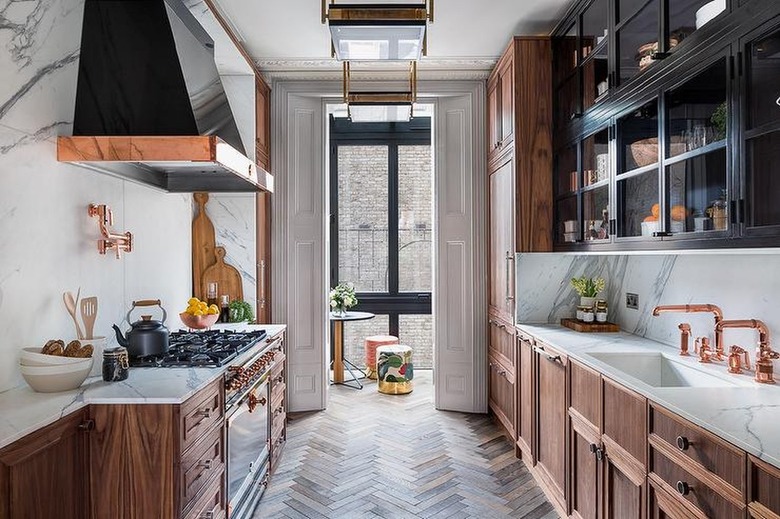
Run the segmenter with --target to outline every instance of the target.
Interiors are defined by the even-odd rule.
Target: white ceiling
[[[420,69],[424,71],[427,62],[441,64],[448,61],[466,69],[470,60],[493,60],[501,54],[512,35],[538,35],[549,34],[557,19],[561,17],[571,0],[436,0],[434,23],[429,26],[428,55],[420,64]],[[331,62],[329,32],[320,19],[320,2],[316,0],[216,0],[222,13],[233,26],[246,49],[262,68],[270,69],[299,68],[320,68]],[[360,3],[414,3],[414,0],[360,0]],[[332,66],[337,66],[334,59]]]

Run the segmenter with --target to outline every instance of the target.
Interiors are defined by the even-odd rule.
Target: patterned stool
[[[378,392],[386,394],[407,394],[413,391],[413,374],[412,349],[408,346],[397,344],[399,345],[387,345],[377,348],[377,352]]]
[[[391,335],[378,335],[366,337],[364,345],[365,347],[365,352],[366,374],[367,378],[374,380],[377,378],[376,365],[376,351],[379,346],[386,345],[398,344],[400,340],[396,337]]]

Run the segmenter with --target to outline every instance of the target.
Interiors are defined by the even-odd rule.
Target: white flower
[[[331,300],[330,305],[332,308],[336,308],[338,305],[336,301],[335,300]]]

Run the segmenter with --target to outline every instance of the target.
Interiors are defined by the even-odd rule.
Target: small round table
[[[333,383],[345,385],[361,390],[363,386],[358,377],[353,373],[352,369],[362,372],[359,368],[343,356],[343,326],[345,321],[353,321],[368,320],[374,318],[375,314],[367,312],[348,312],[343,316],[330,313],[330,320],[333,324],[334,348],[334,356],[332,360],[333,372]],[[344,377],[344,371],[345,363],[352,379],[345,382]],[[348,385],[353,382],[359,387]]]

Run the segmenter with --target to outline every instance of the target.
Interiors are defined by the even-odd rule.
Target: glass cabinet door
[[[609,132],[607,128],[587,137],[581,142],[582,174],[581,178],[583,235],[584,240],[606,240],[610,239],[609,216],[609,182],[610,174]]]
[[[555,127],[560,128],[565,127],[580,110],[579,101],[579,80],[578,71],[579,55],[577,33],[577,25],[573,24],[564,36],[553,39],[555,98],[556,108]]]
[[[726,1],[698,0],[667,0],[668,4],[667,11],[667,50],[671,51],[688,36],[705,25],[726,10]]]
[[[644,70],[654,62],[654,54],[662,50],[659,46],[659,0],[618,0],[618,6],[616,32],[618,79],[621,84],[629,80]]]
[[[744,135],[745,169],[746,224],[748,231],[752,229],[780,226],[780,23],[776,23],[776,30],[749,42],[745,49],[746,65],[745,95],[746,111]]]
[[[609,2],[605,0],[595,0],[583,13],[581,19],[581,36],[580,41],[581,47],[582,101],[582,109],[586,110],[605,97],[609,87],[609,63],[608,59],[609,41]]]
[[[618,140],[618,171],[616,183],[617,208],[617,238],[644,236],[648,237],[659,231],[663,231],[659,192],[659,162],[658,101],[653,100],[619,119],[617,124]]]
[[[580,231],[577,196],[578,186],[578,160],[577,149],[576,145],[571,145],[556,153],[555,182],[555,219],[557,223],[555,231],[555,242],[559,244],[573,243],[580,240]]]
[[[728,73],[725,55],[680,86],[666,93],[667,129],[667,138],[664,162],[668,197],[667,228],[671,233],[718,231],[726,231],[728,227],[728,198],[727,189],[728,159],[726,146],[728,130]]]

